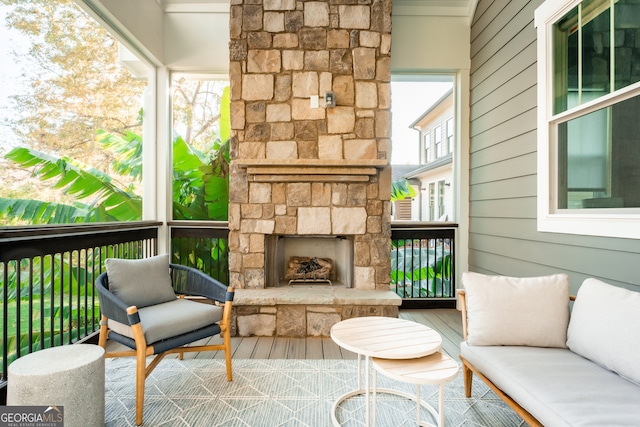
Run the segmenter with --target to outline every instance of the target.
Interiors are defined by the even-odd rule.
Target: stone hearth
[[[397,317],[401,298],[391,291],[359,291],[351,289],[326,286],[302,286],[272,289],[254,290],[241,289],[236,291],[234,302],[234,336],[285,336],[290,337],[329,336],[331,326],[339,321],[353,317],[378,316]]]

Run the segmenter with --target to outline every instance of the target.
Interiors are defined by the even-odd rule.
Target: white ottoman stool
[[[8,367],[7,406],[64,406],[64,427],[83,427],[104,426],[105,410],[105,371],[104,350],[101,346],[86,344],[77,344],[50,348],[38,351],[17,359]]]

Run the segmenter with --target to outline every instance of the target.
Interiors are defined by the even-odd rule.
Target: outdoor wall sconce
[[[336,103],[335,96],[334,92],[329,91],[324,93],[325,108],[331,108],[336,106]]]

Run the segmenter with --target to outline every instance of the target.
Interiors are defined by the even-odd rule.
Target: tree
[[[140,219],[137,206],[126,214],[111,215],[115,206],[103,206],[106,210],[100,213],[93,209],[113,196],[117,189],[133,199],[140,198],[142,151],[140,140],[143,111],[141,107],[145,81],[136,79],[118,63],[118,41],[86,14],[71,0],[0,0],[0,4],[12,6],[5,23],[28,39],[30,46],[26,55],[15,54],[23,69],[19,94],[12,97],[13,118],[9,123],[18,139],[11,144],[22,147],[6,156],[13,162],[0,173],[8,184],[0,189],[0,196],[4,196],[4,215],[13,208],[12,221],[30,221],[37,219],[47,222],[63,223],[65,217],[71,222]],[[173,155],[176,166],[184,168],[187,152],[195,156],[196,164],[224,168],[224,160],[216,157],[225,152],[225,125],[221,125],[222,82],[190,79],[182,75],[172,81],[175,148],[184,152]],[[192,172],[191,180],[174,185],[177,206],[175,219],[209,219],[226,220],[228,188],[219,197],[209,193],[216,179],[226,182],[225,169],[219,169],[214,177],[198,169]],[[41,182],[25,179],[17,183],[12,177],[24,172],[25,165],[39,178],[66,177],[48,189]],[[90,200],[79,188],[91,178],[102,182]],[[173,172],[177,179],[185,179],[186,169]],[[38,194],[38,200],[23,199],[25,194]],[[207,185],[208,189],[196,189],[196,184]],[[122,207],[129,203],[120,200]],[[20,169],[9,170],[17,165]]]
[[[22,66],[21,85],[23,93],[13,96],[11,108],[16,113],[10,124],[23,145],[73,158],[92,159],[91,163],[107,165],[111,164],[108,153],[96,149],[94,136],[97,129],[101,128],[110,132],[123,133],[130,129],[139,133],[141,122],[139,114],[141,97],[147,82],[133,79],[132,74],[118,64],[118,42],[94,20],[85,13],[71,0],[0,0],[3,4],[13,6],[6,20],[8,26],[17,30],[31,43],[27,56],[14,52],[16,61]]]

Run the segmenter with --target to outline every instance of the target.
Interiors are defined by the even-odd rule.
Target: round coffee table
[[[335,402],[332,408],[332,419],[334,426],[340,426],[335,413],[339,404],[343,401],[354,396],[364,394],[366,401],[365,426],[370,426],[370,357],[389,359],[408,359],[424,357],[440,351],[442,344],[442,339],[439,333],[424,325],[414,322],[397,318],[370,316],[349,319],[336,323],[331,329],[330,335],[333,341],[341,347],[358,354],[358,388],[342,395]],[[362,388],[362,361],[363,355],[365,362],[365,386]],[[395,394],[399,393],[395,390],[377,389],[377,392]],[[375,425],[375,404],[373,410],[373,422]]]
[[[420,415],[421,406],[425,407],[432,415],[437,422],[438,427],[444,427],[444,384],[455,379],[459,371],[459,366],[449,355],[439,352],[431,355],[415,359],[389,359],[371,358],[374,369],[374,388],[373,392],[374,408],[376,404],[376,396],[377,372],[396,380],[408,383],[416,384],[416,396],[397,390],[396,394],[416,401],[416,414],[418,426],[435,427],[432,423],[422,423]],[[430,404],[420,400],[420,385],[434,384],[439,386],[439,403],[437,412]]]

